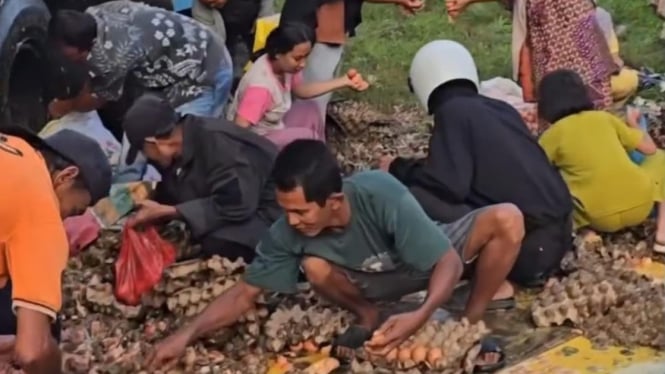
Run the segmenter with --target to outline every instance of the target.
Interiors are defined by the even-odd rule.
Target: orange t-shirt
[[[0,287],[4,287],[8,278],[12,279],[12,291],[13,308],[29,308],[54,318],[62,306],[61,279],[68,257],[68,242],[60,214],[59,204],[53,190],[51,178],[42,156],[23,140],[17,137],[0,134],[0,163],[3,173],[0,185]]]

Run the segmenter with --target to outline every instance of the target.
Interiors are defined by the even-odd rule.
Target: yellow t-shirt
[[[588,217],[601,217],[631,209],[658,199],[656,184],[652,178],[629,158],[627,152],[635,149],[644,137],[642,130],[629,127],[619,118],[607,112],[601,111],[588,111],[563,118],[544,132],[539,141],[549,159],[560,171],[573,196],[581,202],[581,207]]]

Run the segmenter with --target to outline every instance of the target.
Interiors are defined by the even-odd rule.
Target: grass
[[[498,76],[511,77],[510,45],[511,35],[511,14],[495,3],[477,4],[471,7],[453,24],[448,22],[443,0],[430,0],[425,10],[413,17],[405,17],[393,6],[377,4],[365,4],[363,15],[363,22],[357,31],[357,36],[351,39],[344,58],[344,68],[354,67],[370,78],[374,85],[370,90],[361,94],[350,94],[358,99],[367,101],[382,108],[389,108],[396,104],[411,104],[415,102],[406,85],[408,69],[412,56],[423,44],[434,39],[447,38],[459,41],[468,47],[474,56],[482,79]],[[633,66],[647,66],[659,71],[665,71],[665,54],[659,36],[663,23],[645,0],[599,0],[600,4],[613,14],[615,25],[625,25],[627,30],[620,36],[623,58]]]

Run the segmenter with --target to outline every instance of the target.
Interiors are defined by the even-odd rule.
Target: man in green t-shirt
[[[285,147],[274,162],[273,175],[277,188],[277,199],[285,214],[273,224],[268,234],[257,247],[257,256],[247,269],[244,279],[214,301],[194,320],[157,346],[149,359],[150,366],[157,367],[181,355],[187,345],[209,332],[232,324],[246,311],[254,306],[254,302],[263,290],[284,293],[294,293],[301,267],[312,287],[320,294],[357,315],[356,324],[336,342],[341,347],[356,348],[368,340],[377,327],[383,332],[388,343],[384,346],[372,348],[376,351],[386,353],[410,336],[428,320],[434,311],[450,298],[454,288],[466,270],[473,270],[474,286],[463,314],[472,322],[479,320],[493,298],[511,296],[501,295],[500,289],[518,254],[521,240],[524,234],[523,219],[519,210],[511,204],[494,205],[475,211],[448,225],[439,226],[428,217],[406,187],[389,174],[381,171],[362,172],[343,180],[335,157],[322,142],[311,140],[297,140]],[[382,324],[377,307],[372,301],[396,299],[423,289],[429,290],[426,299],[417,310],[392,316]]]

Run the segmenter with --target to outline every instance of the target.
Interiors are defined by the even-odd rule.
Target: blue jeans
[[[233,69],[231,65],[227,63],[227,67],[223,68],[216,74],[214,86],[204,87],[204,93],[191,101],[176,108],[177,113],[188,114],[204,117],[209,117],[218,118],[222,116],[226,105],[228,101],[233,80]],[[125,135],[123,135],[121,158],[114,180],[115,183],[122,183],[141,180],[147,171],[148,165],[147,159],[142,153],[138,153],[134,163],[130,165],[126,165],[126,155],[129,149],[129,144]]]
[[[217,118],[222,116],[225,107],[228,101],[233,80],[233,68],[230,66],[222,69],[216,74],[214,86],[205,87],[203,93],[195,99],[176,108],[177,112],[183,114],[190,114],[203,117],[210,117]]]

